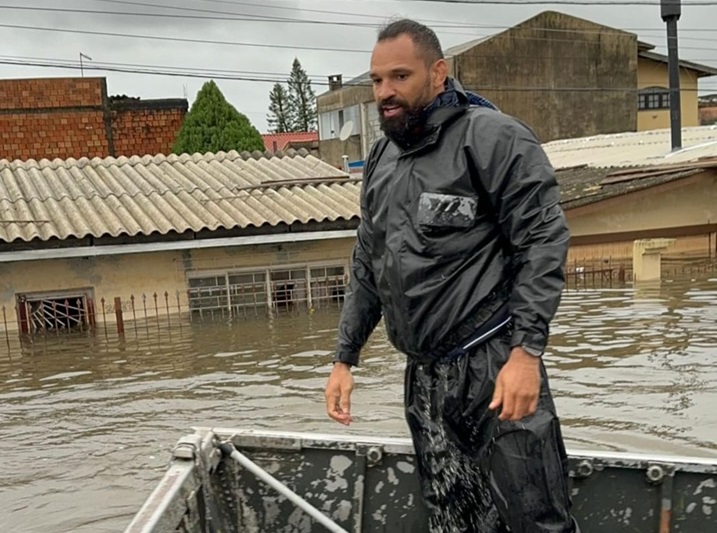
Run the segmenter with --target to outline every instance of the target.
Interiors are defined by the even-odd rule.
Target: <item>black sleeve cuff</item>
[[[512,334],[511,347],[520,347],[533,356],[542,356],[545,350],[546,344],[546,338],[542,335],[535,335],[527,333],[524,331],[517,330]]]
[[[347,364],[351,366],[358,366],[359,362],[359,354],[353,353],[340,351],[335,354],[332,363],[341,362]]]

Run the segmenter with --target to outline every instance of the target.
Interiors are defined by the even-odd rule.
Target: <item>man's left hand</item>
[[[499,416],[500,420],[518,421],[525,417],[534,413],[537,409],[540,391],[540,358],[531,355],[518,346],[512,349],[509,358],[497,376],[494,394],[489,409],[493,410],[502,407]]]

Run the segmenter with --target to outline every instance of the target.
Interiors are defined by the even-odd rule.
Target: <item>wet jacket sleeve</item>
[[[344,304],[339,322],[337,346],[334,361],[339,361],[356,366],[359,362],[359,354],[381,317],[381,306],[370,260],[371,241],[373,234],[371,223],[371,219],[366,206],[366,181],[370,172],[366,171],[360,199],[361,209],[361,216],[350,264],[350,279],[345,293]],[[366,170],[371,166],[372,154],[369,154],[365,166]]]
[[[512,256],[514,280],[510,304],[514,324],[511,347],[520,346],[537,355],[542,354],[548,341],[550,323],[559,305],[565,280],[564,270],[569,244],[569,231],[563,210],[559,205],[560,193],[554,170],[540,144],[530,129],[508,116],[493,113],[488,122],[472,135],[470,150],[476,163],[477,177],[484,192],[488,195],[506,247]]]

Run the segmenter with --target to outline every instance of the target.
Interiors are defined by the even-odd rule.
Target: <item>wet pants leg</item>
[[[475,348],[468,354],[446,362],[426,364],[408,363],[405,379],[406,417],[413,438],[424,501],[430,515],[430,531],[436,533],[539,533],[550,532],[573,533],[578,531],[570,514],[567,457],[545,369],[541,361],[541,390],[537,412],[518,422],[500,421],[488,407],[492,399],[496,377],[509,355],[509,332],[497,336]]]

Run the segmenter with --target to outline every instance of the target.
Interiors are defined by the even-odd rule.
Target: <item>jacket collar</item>
[[[472,106],[487,107],[498,111],[497,107],[488,100],[474,93],[465,90],[458,80],[448,77],[445,84],[445,90],[438,95],[433,101],[424,108],[423,113],[425,120],[425,132],[423,138],[410,148],[405,150],[403,154],[409,154],[436,143],[440,134],[441,128],[457,116],[461,114],[468,108]]]

